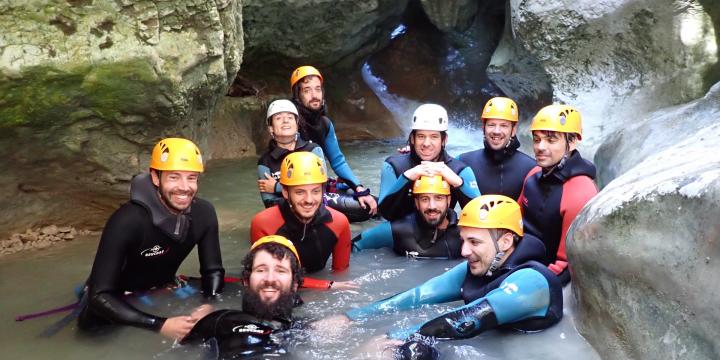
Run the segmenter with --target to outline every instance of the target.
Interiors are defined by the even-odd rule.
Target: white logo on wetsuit
[[[261,335],[271,333],[269,332],[271,331],[262,329],[256,325],[252,324],[245,324],[247,325],[242,325],[236,326],[232,328],[232,332],[237,333],[244,333],[261,334]]]
[[[151,248],[141,251],[141,256],[146,257],[151,257],[160,256],[170,251],[170,247],[164,248],[158,245],[156,245]]]

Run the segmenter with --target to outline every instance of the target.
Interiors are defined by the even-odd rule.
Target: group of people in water
[[[183,343],[215,342],[222,357],[250,356],[279,350],[270,334],[290,328],[293,308],[300,305],[299,289],[354,289],[359,285],[351,281],[332,281],[305,276],[324,269],[331,255],[333,271],[348,269],[352,252],[390,247],[398,255],[424,259],[466,259],[444,273],[402,293],[327,319],[331,324],[347,326],[353,321],[428,304],[462,300],[466,304],[423,324],[388,331],[388,337],[402,341],[396,353],[401,358],[435,358],[439,355],[428,338],[443,339],[471,338],[486,330],[502,327],[529,331],[545,329],[562,320],[562,287],[571,280],[565,246],[568,230],[577,213],[596,193],[594,164],[582,158],[576,147],[582,138],[581,115],[573,106],[555,104],[544,107],[534,117],[531,125],[534,159],[520,151],[517,137],[519,109],[513,100],[501,96],[488,100],[481,113],[484,147],[455,157],[446,152],[449,118],[446,110],[438,104],[423,104],[414,111],[407,151],[387,157],[382,165],[379,197],[373,196],[352,171],[339,146],[332,120],[326,115],[322,74],[313,66],[301,66],[291,74],[292,99],[271,102],[265,120],[271,137],[269,148],[258,160],[258,186],[265,208],[251,219],[250,249],[242,264],[242,309],[215,310],[206,304],[188,314],[166,318],[141,311],[126,301],[123,294],[176,284],[176,270],[197,244],[203,295],[212,298],[224,290],[225,274],[221,258],[217,215],[211,203],[195,196],[204,167],[200,149],[188,139],[169,138],[159,141],[153,150],[148,173],[136,176],[131,183],[131,199],[112,215],[105,226],[82,300],[78,323],[82,330],[116,323],[146,328]],[[386,220],[352,238],[349,223],[380,216]],[[325,159],[339,179],[329,179]],[[459,215],[454,209],[458,202],[462,210]]]

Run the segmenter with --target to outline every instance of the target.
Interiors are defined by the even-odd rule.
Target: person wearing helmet
[[[317,272],[325,268],[328,258],[332,255],[332,270],[339,271],[347,269],[351,250],[349,222],[343,214],[323,204],[323,194],[327,176],[322,159],[310,152],[294,152],[287,155],[282,161],[280,172],[280,182],[285,201],[264,210],[254,216],[251,222],[250,235],[251,244],[266,235],[281,235],[291,240],[296,246],[304,270],[308,273]],[[333,288],[340,289],[357,287],[351,282],[336,282],[306,278],[303,287],[326,289]]]
[[[545,256],[545,249],[542,242],[531,234],[524,233],[520,207],[516,201],[503,195],[484,195],[470,201],[463,209],[458,223],[462,240],[462,256],[467,260],[440,275],[425,282],[417,287],[363,307],[349,310],[344,314],[351,320],[367,319],[390,311],[411,309],[422,305],[464,300],[465,305],[420,325],[391,329],[387,336],[394,339],[409,340],[401,348],[400,354],[417,356],[437,352],[413,334],[439,339],[455,339],[470,338],[490,329],[501,328],[534,331],[545,329],[559,322],[563,315],[562,288],[558,278],[541,262]],[[335,323],[339,326],[346,320],[339,316]]]
[[[262,200],[266,208],[276,205],[283,200],[281,185],[278,181],[280,177],[280,168],[282,160],[289,153],[299,151],[312,152],[324,161],[324,154],[321,147],[300,137],[298,131],[298,113],[294,104],[288,100],[281,99],[272,102],[268,107],[266,119],[267,127],[271,137],[268,151],[263,154],[258,161],[258,186]],[[324,192],[324,200],[327,205],[345,214],[351,222],[367,221],[371,216],[369,209],[364,209],[358,200],[347,194]]]
[[[517,200],[521,192],[524,180],[529,171],[535,167],[535,161],[529,156],[522,152],[518,151],[520,144],[516,136],[518,125],[518,107],[514,101],[505,97],[494,97],[489,100],[484,107],[481,117],[484,137],[484,148],[462,154],[458,158],[471,168],[476,178],[479,191],[483,194],[498,194],[505,195]]]
[[[324,78],[314,66],[300,66],[291,73],[290,85],[294,103],[299,111],[301,120],[300,127],[300,133],[303,138],[321,146],[330,163],[333,170],[338,177],[353,190],[355,198],[359,201],[363,208],[367,209],[371,215],[375,215],[377,211],[377,203],[374,197],[370,195],[370,190],[364,187],[353,173],[340,148],[333,123],[326,113],[323,82]]]
[[[266,208],[273,206],[282,201],[282,188],[278,181],[280,177],[280,164],[287,154],[297,151],[304,151],[311,152],[324,160],[324,154],[321,147],[314,143],[306,141],[298,135],[298,113],[294,104],[288,100],[281,99],[274,101],[267,107],[266,124],[271,137],[267,152],[262,155],[258,161],[258,187],[264,204]]]
[[[576,147],[582,136],[582,126],[580,113],[573,107],[566,105],[550,105],[541,109],[534,118],[530,128],[533,138],[533,145],[537,166],[527,175],[519,201],[522,207],[525,221],[525,231],[541,239],[547,248],[547,262],[551,271],[559,276],[563,285],[570,281],[565,245],[568,229],[578,213],[598,191],[594,181],[596,171],[595,166],[589,161],[583,159]]]
[[[278,356],[285,351],[272,335],[291,328],[294,302],[298,289],[303,282],[303,274],[298,252],[293,243],[283,236],[271,235],[260,238],[254,243],[242,262],[242,310],[226,309],[214,311],[211,305],[205,304],[195,309],[190,315],[196,323],[188,335],[179,342],[188,345],[203,343],[207,345],[204,349],[218,354],[220,358],[230,358],[260,356],[264,354],[273,354]]]
[[[135,308],[122,299],[125,292],[145,291],[175,283],[177,270],[182,262],[197,244],[203,288],[205,296],[214,296],[223,290],[224,282],[224,270],[222,265],[219,242],[217,217],[212,203],[196,197],[199,176],[204,170],[201,153],[197,146],[189,140],[180,138],[167,138],[158,142],[153,149],[150,165],[150,173],[141,174],[134,177],[131,184],[131,199],[117,210],[109,219],[104,228],[83,298],[78,323],[81,329],[94,329],[100,325],[113,324],[129,325],[157,331],[168,338],[181,339],[189,332],[194,323],[189,316],[176,316],[167,318],[146,313]]]
[[[416,258],[436,258],[453,259],[460,258],[461,242],[457,225],[457,214],[450,206],[450,185],[439,175],[433,176],[422,176],[413,183],[413,192],[415,211],[401,219],[382,223],[375,227],[364,231],[353,240],[353,252],[360,251],[365,249],[392,248],[398,255]]]
[[[446,111],[442,106],[434,104],[422,104],[414,111],[412,123],[412,130],[409,136],[410,153],[404,154],[396,154],[385,159],[381,172],[380,199],[379,210],[381,215],[388,220],[395,220],[400,219],[413,212],[413,201],[411,193],[411,184],[421,176],[428,176],[441,175],[451,186],[451,199],[450,208],[454,208],[455,204],[459,201],[462,206],[475,197],[480,195],[472,169],[459,160],[455,159],[445,152],[445,146],[447,142],[448,116]]]

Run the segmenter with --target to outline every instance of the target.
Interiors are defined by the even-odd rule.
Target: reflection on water
[[[4,314],[0,329],[3,334],[3,358],[12,359],[17,358],[130,359],[134,358],[191,359],[201,358],[203,349],[195,347],[179,347],[157,335],[147,331],[128,327],[118,328],[106,334],[90,337],[80,335],[73,324],[50,339],[37,338],[37,334],[62,316],[55,316],[18,323],[12,321],[13,316],[63,305],[73,300],[73,287],[82,282],[89,272],[97,243],[95,239],[83,239],[45,251],[6,257],[0,265],[0,291],[3,295],[0,304]],[[296,316],[304,321],[321,318],[386,297],[415,285],[452,267],[457,261],[420,261],[398,257],[388,250],[373,250],[353,255],[350,270],[340,274],[324,273],[320,275],[337,280],[354,279],[363,286],[358,291],[328,292],[306,292],[302,294],[306,304],[296,310]],[[224,264],[229,275],[240,274],[240,262],[248,248],[249,224],[252,216],[263,208],[255,184],[255,159],[211,163],[201,182],[201,196],[215,203],[221,226],[221,239]],[[442,343],[439,347],[445,359],[481,358],[486,359],[545,359],[555,357],[579,359],[597,359],[597,355],[574,329],[573,312],[566,308],[564,321],[552,328],[539,333],[527,334],[492,331],[472,339]],[[423,307],[412,311],[393,314],[354,325],[346,333],[319,335],[300,331],[289,334],[288,347],[294,359],[330,359],[363,358],[361,349],[372,337],[383,334],[389,327],[414,324],[428,320],[458,305],[454,303]],[[349,161],[359,177],[375,192],[378,188],[381,161],[398,146],[401,142],[358,142],[343,146]],[[183,314],[203,302],[199,294],[183,300],[171,292],[161,291],[152,295],[152,304],[132,300],[146,311],[167,316]],[[215,305],[219,308],[240,308],[238,284],[228,284],[226,291]],[[194,252],[182,265],[180,273],[196,276],[199,263]],[[352,224],[353,235],[376,223],[372,222],[364,224]],[[450,148],[453,154],[458,153],[456,148]]]

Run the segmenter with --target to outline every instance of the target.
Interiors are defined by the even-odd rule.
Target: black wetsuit
[[[258,159],[258,179],[262,180],[266,179],[265,174],[269,174],[277,181],[274,192],[261,192],[261,197],[266,208],[273,206],[283,201],[280,181],[280,170],[283,159],[290,153],[300,151],[311,152],[324,160],[324,155],[320,146],[314,143],[306,141],[299,137],[296,140],[295,150],[291,151],[276,145],[273,146]]]
[[[198,247],[202,288],[205,295],[213,295],[221,292],[224,284],[224,270],[222,265],[219,242],[217,217],[212,203],[196,198],[185,212],[179,215],[173,215],[162,205],[147,173],[133,178],[132,200],[121,206],[108,220],[102,234],[91,273],[87,283],[87,305],[79,315],[78,323],[82,329],[107,324],[125,324],[159,331],[164,323],[165,318],[145,313],[128,304],[123,298],[124,292],[144,291],[174,282],[177,269],[197,243]]]
[[[520,144],[516,137],[513,137],[507,147],[497,151],[492,149],[485,140],[484,148],[462,154],[458,157],[461,161],[469,166],[473,171],[481,194],[497,194],[504,195],[516,200],[518,199],[522,190],[524,180],[530,170],[536,166],[535,160],[524,153],[517,150]]]
[[[292,321],[288,319],[263,320],[241,310],[218,310],[206,316],[196,323],[190,332],[180,343],[185,344],[208,343],[212,351],[212,343],[217,345],[217,357],[221,359],[254,358],[265,358],[264,354],[275,358],[286,353],[282,346],[272,339],[271,334],[289,329]]]
[[[426,223],[423,217],[416,211],[401,219],[382,223],[375,227],[364,231],[353,239],[353,251],[360,251],[366,249],[374,249],[386,247],[392,247],[397,255],[424,258],[456,259],[461,257],[462,241],[459,234],[458,220],[456,212],[449,208],[446,217],[448,221],[446,229],[439,229]]]

